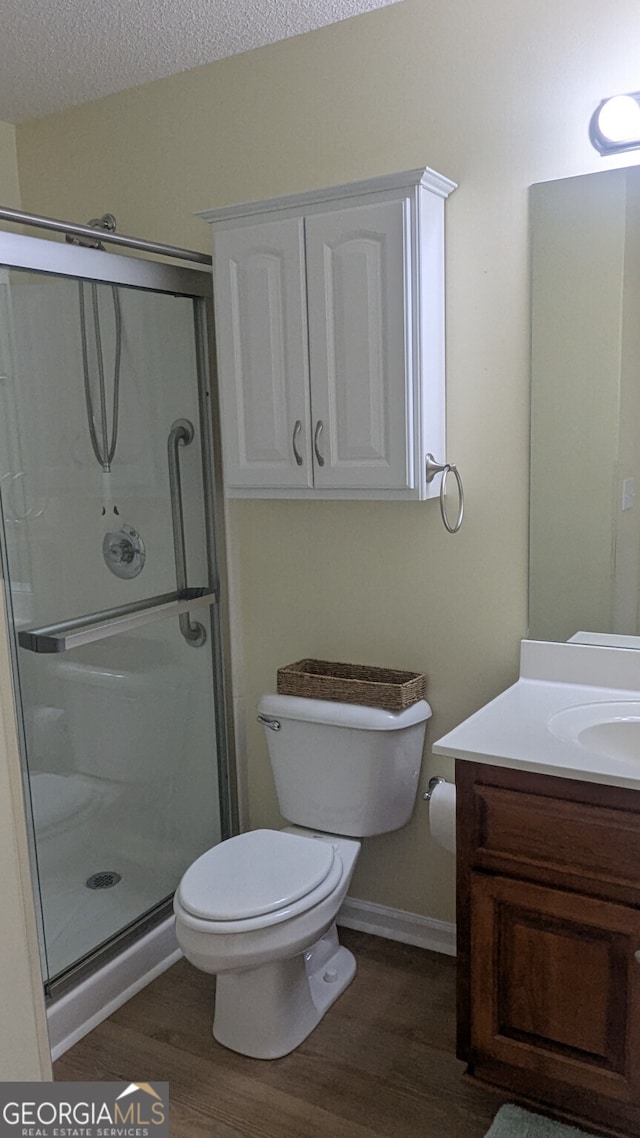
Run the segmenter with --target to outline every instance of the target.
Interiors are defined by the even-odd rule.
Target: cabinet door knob
[[[324,428],[322,420],[318,420],[315,430],[314,437],[314,447],[315,455],[318,466],[322,467],[325,463],[325,459],[320,452],[319,447],[319,441]]]
[[[296,463],[299,467],[303,465],[303,459],[296,446],[296,441],[298,436],[302,429],[302,424],[300,420],[296,420],[293,431],[292,440],[292,447]]]

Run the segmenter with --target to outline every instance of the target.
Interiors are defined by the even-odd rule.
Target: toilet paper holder
[[[436,786],[441,783],[446,783],[446,779],[440,776],[433,776],[429,781],[427,790],[422,794],[423,800],[430,801]]]

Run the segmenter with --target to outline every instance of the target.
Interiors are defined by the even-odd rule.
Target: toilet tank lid
[[[264,694],[260,700],[258,709],[260,714],[270,717],[316,723],[367,730],[386,731],[400,730],[428,720],[432,714],[430,706],[424,699],[399,712],[393,712],[378,708],[276,694]]]
[[[328,842],[285,832],[264,829],[247,832],[224,841],[201,855],[184,874],[177,892],[179,902],[192,916],[219,921],[238,921],[277,911],[299,900],[319,887],[332,870],[336,855],[334,846]]]

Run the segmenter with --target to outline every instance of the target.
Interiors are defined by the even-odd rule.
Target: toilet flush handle
[[[276,719],[269,718],[262,715],[257,715],[257,721],[267,728],[273,731],[279,731],[281,728],[281,723]]]

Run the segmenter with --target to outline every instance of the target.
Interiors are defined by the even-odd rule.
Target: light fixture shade
[[[603,155],[640,148],[640,92],[612,96],[602,100],[592,116],[589,126],[589,135],[593,146]]]

